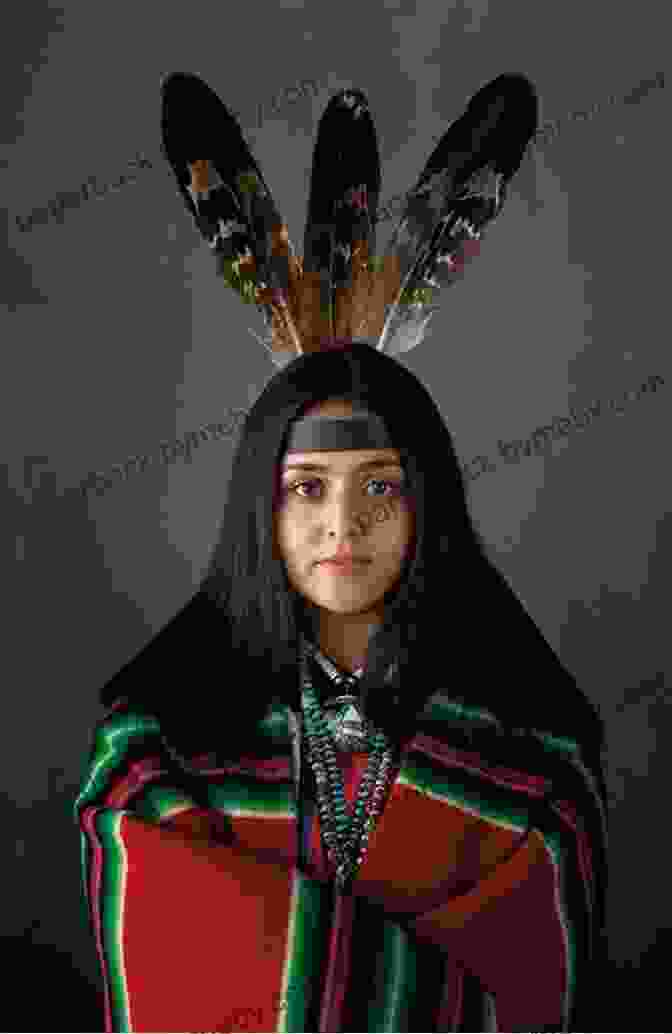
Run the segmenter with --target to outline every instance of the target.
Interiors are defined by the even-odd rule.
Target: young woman
[[[456,278],[467,252],[502,206],[505,190],[536,128],[536,97],[523,76],[501,76],[478,92],[430,157],[383,262],[371,262],[380,176],[375,133],[363,93],[345,90],[332,99],[320,123],[312,177],[304,260],[297,260],[267,188],[234,120],[200,79],[176,74],[164,83],[164,146],[182,195],[228,283],[263,309],[277,371],[248,414],[235,455],[219,539],[198,593],[169,624],[106,685],[75,813],[81,832],[85,900],[103,971],[106,1031],[509,1031],[590,1029],[599,1014],[599,986],[605,961],[606,797],[601,768],[602,722],[493,563],[469,516],[465,488],[450,433],[425,387],[393,356],[421,341],[437,290]]]

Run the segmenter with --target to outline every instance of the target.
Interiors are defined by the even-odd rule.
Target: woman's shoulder
[[[498,705],[497,700],[469,700],[462,696],[453,695],[445,689],[438,689],[430,695],[416,721],[416,735],[426,736],[451,747],[482,748],[484,752],[500,756],[552,755],[557,759],[581,758],[599,751],[600,719],[587,697],[575,687],[571,702],[565,697],[566,712],[563,720],[559,720],[550,708],[541,709],[524,707],[524,701],[518,701],[518,707],[513,707],[510,696]]]
[[[446,689],[436,689],[427,699],[416,720],[416,732],[453,742],[457,733],[468,733],[477,730],[493,730],[499,725],[495,714],[484,705],[468,701],[462,696],[451,695]]]
[[[569,799],[575,794],[582,796],[587,788],[591,799],[596,795],[606,808],[607,794],[604,772],[604,723],[595,706],[570,677],[554,683],[557,694],[552,702],[543,699],[543,684],[539,685],[536,698],[532,699],[522,689],[515,706],[510,697],[492,695],[488,701],[478,703],[455,697],[445,690],[438,690],[430,696],[416,723],[415,746],[419,751],[449,766],[475,763],[482,769],[517,771],[546,779]]]
[[[293,710],[276,696],[266,703],[262,713],[251,715],[245,725],[241,725],[233,748],[229,737],[217,736],[216,729],[204,740],[200,735],[204,724],[194,725],[188,692],[181,703],[166,707],[154,706],[149,702],[122,695],[107,706],[94,724],[92,754],[110,763],[114,757],[118,761],[129,755],[159,753],[168,756],[184,770],[197,769],[206,757],[213,761],[227,758],[233,761],[239,756],[271,757],[290,752],[295,727]]]

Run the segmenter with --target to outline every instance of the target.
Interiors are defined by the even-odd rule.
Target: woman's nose
[[[363,533],[369,531],[374,522],[378,507],[373,499],[368,503],[343,497],[325,504],[323,516],[328,532],[336,532],[337,536],[346,534],[353,530]]]

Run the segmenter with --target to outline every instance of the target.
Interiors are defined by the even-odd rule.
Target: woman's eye
[[[290,490],[296,494],[303,498],[315,498],[314,495],[298,491],[300,489],[306,486],[313,486],[322,484],[318,479],[298,482],[291,485]],[[399,493],[401,487],[399,483],[391,481],[378,479],[373,479],[367,483],[367,487],[372,484],[383,485],[388,486],[391,490],[388,495]],[[374,493],[374,496],[382,495],[384,493]]]
[[[399,487],[398,483],[386,480],[377,480],[370,481],[369,484],[373,484],[384,485],[388,486],[394,491],[398,491]]]
[[[315,482],[301,482],[295,483],[290,486],[290,491],[300,496],[304,496],[304,493],[298,490],[308,485],[309,486]]]

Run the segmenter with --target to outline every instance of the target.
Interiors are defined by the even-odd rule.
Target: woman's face
[[[398,582],[404,561],[414,541],[415,528],[413,513],[404,496],[404,475],[398,451],[393,448],[286,453],[282,460],[280,501],[275,518],[276,538],[292,587],[316,607],[342,614],[361,614],[378,609],[381,614],[383,597]],[[310,407],[310,415],[352,416],[352,405],[349,401],[332,400]],[[338,552],[351,554],[366,561],[345,570],[321,563]],[[385,464],[365,469],[361,465],[374,462]],[[297,469],[297,465],[310,465],[316,469]]]

